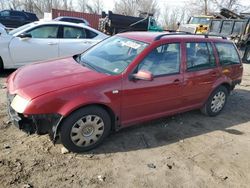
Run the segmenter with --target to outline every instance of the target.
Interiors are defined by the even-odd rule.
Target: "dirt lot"
[[[53,145],[47,136],[29,136],[7,123],[5,89],[1,86],[0,93],[0,187],[124,187],[249,187],[250,181],[250,88],[250,65],[245,65],[244,81],[231,95],[227,105],[222,114],[214,118],[210,118],[203,115],[198,111],[194,111],[158,120],[123,130],[110,136],[101,147],[89,153],[83,154],[61,153],[62,144]],[[4,82],[10,71],[0,75],[0,85]]]

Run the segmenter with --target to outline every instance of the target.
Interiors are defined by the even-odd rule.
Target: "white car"
[[[13,30],[8,33],[3,29],[0,29],[0,68],[8,69],[13,68],[17,68],[24,65],[35,62],[42,61],[59,58],[76,55],[81,53],[102,40],[108,37],[108,36],[90,27],[86,26],[82,24],[77,24],[65,22],[58,21],[40,22],[36,22],[25,25]]]

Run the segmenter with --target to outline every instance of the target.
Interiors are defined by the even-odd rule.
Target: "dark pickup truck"
[[[29,23],[36,21],[38,21],[37,15],[29,12],[22,11],[10,10],[2,10],[4,11],[0,11],[0,23],[6,27],[9,28],[16,28]]]

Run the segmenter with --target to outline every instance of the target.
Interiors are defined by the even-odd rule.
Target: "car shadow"
[[[238,130],[234,127],[240,124],[245,123],[250,121],[250,94],[249,90],[241,89],[235,89],[230,95],[225,108],[220,115],[213,117],[208,117],[204,115],[198,110],[188,112],[169,117],[162,118],[152,121],[139,124],[120,130],[119,132],[113,133],[105,140],[103,144],[87,153],[96,154],[104,154],[120,152],[126,152],[159,147],[178,142],[189,138],[215,131],[222,131],[228,134],[232,134],[240,136],[244,134],[244,132]],[[7,76],[16,71],[12,69],[0,72],[0,78],[7,78]]]
[[[165,146],[169,144],[181,141],[181,142],[186,139],[215,131],[222,131],[228,134],[241,135],[245,134],[234,127],[240,124],[245,123],[250,121],[250,92],[242,89],[235,89],[230,96],[226,106],[221,114],[215,117],[208,117],[202,114],[197,110],[192,111],[165,118],[158,119],[153,121],[140,124],[122,130],[109,136],[101,146],[89,152],[89,153],[94,154],[125,152]]]
[[[5,69],[7,70],[0,71],[0,78],[6,78],[17,69]]]

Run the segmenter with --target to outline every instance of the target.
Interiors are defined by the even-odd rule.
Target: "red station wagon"
[[[16,126],[29,133],[44,134],[48,133],[54,142],[59,137],[63,145],[69,150],[75,152],[83,152],[98,146],[110,132],[142,122],[199,108],[204,113],[210,116],[214,116],[220,113],[224,107],[230,92],[235,86],[241,82],[243,69],[241,60],[234,44],[224,38],[204,35],[196,35],[180,33],[129,32],[116,35],[107,39],[80,55],[73,57],[29,65],[19,69],[7,78],[8,86],[9,115]]]

